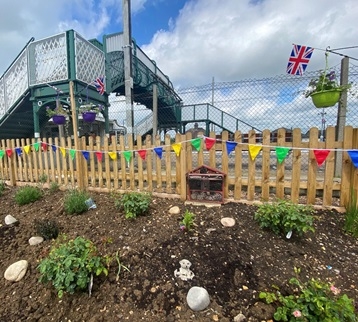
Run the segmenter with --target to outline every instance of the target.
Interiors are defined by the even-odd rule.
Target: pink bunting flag
[[[145,150],[138,150],[138,153],[140,157],[144,160],[146,159],[146,155],[147,151]]]
[[[102,162],[102,156],[103,156],[102,152],[98,151],[96,152],[95,152],[97,159],[98,162]]]
[[[210,150],[214,145],[216,141],[214,138],[210,138],[206,137],[205,140],[205,145],[207,150]]]
[[[317,149],[313,151],[317,162],[318,166],[321,166],[323,164],[327,157],[330,152],[330,150]]]

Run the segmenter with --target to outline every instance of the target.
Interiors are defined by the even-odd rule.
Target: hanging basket
[[[95,112],[87,111],[89,112],[83,112],[82,115],[83,121],[89,123],[93,122],[96,118],[97,113]]]
[[[62,125],[66,123],[66,117],[63,115],[53,115],[52,118],[53,122],[58,125]]]
[[[330,89],[332,90],[327,90],[319,92],[313,93],[310,95],[312,99],[314,105],[318,108],[322,108],[329,107],[333,106],[339,101],[341,93],[341,89]]]

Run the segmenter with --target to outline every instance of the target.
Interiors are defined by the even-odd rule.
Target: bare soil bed
[[[89,192],[98,207],[76,216],[67,215],[63,208],[64,191],[52,193],[46,190],[43,198],[30,205],[18,206],[13,199],[17,188],[8,188],[0,198],[1,205],[0,250],[0,270],[2,275],[0,287],[0,322],[21,321],[84,321],[88,322],[113,321],[231,321],[240,313],[244,314],[247,321],[271,321],[274,308],[261,302],[258,297],[260,291],[271,290],[274,284],[284,290],[290,278],[294,276],[294,267],[300,267],[304,279],[314,277],[333,283],[351,298],[358,299],[358,240],[343,232],[344,215],[333,210],[316,211],[315,233],[308,233],[301,238],[294,235],[289,239],[260,229],[253,218],[257,206],[238,203],[227,203],[218,207],[210,207],[189,205],[179,200],[154,197],[148,214],[129,221],[115,206],[110,193]],[[82,236],[94,242],[102,255],[119,252],[121,263],[131,270],[122,270],[117,280],[118,265],[114,260],[110,267],[109,276],[95,277],[91,297],[86,293],[65,294],[61,300],[52,286],[39,283],[38,263],[48,252],[53,242],[47,241],[35,246],[29,246],[29,238],[36,235],[34,219],[56,219],[62,232],[72,238]],[[186,302],[187,291],[193,286],[205,287],[210,295],[211,302],[208,308],[199,312],[191,311]],[[29,261],[29,269],[22,280],[15,283],[7,281],[3,276],[8,266],[21,259]],[[174,271],[180,267],[179,262],[182,258],[191,261],[195,277],[189,281],[182,281],[174,276]],[[194,230],[184,233],[178,225],[186,209],[196,214]],[[235,218],[236,224],[232,227],[224,227],[219,220],[224,217]],[[13,215],[19,224],[7,226],[4,222],[5,215]],[[179,215],[168,214],[171,206],[178,206],[181,210]]]

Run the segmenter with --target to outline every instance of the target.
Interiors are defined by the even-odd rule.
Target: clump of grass
[[[353,189],[351,191],[350,199],[348,205],[346,209],[345,217],[344,230],[349,233],[351,233],[354,237],[358,237],[358,213],[357,194],[357,190]]]
[[[60,187],[58,183],[54,182],[51,182],[50,185],[49,189],[51,193],[53,193],[59,190]]]
[[[46,240],[56,239],[58,237],[59,233],[59,226],[57,222],[57,221],[49,219],[35,219],[34,224],[37,234],[41,236]]]
[[[29,186],[26,186],[22,187],[16,192],[15,197],[15,202],[19,205],[23,205],[31,203],[41,198],[42,196],[42,192],[40,188],[39,187]]]
[[[89,197],[87,193],[85,191],[74,189],[70,189],[72,190],[68,190],[65,196],[64,201],[64,209],[67,214],[80,214],[88,210],[88,208],[85,202]]]
[[[0,180],[0,197],[2,195],[5,190],[6,186],[5,182],[2,180]]]

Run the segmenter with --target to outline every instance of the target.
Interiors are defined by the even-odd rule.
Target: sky
[[[132,36],[137,43],[170,79],[176,88],[207,84],[211,83],[213,76],[216,82],[234,81],[244,79],[269,77],[285,73],[287,62],[293,43],[324,49],[330,46],[331,49],[358,45],[358,32],[356,26],[358,7],[355,0],[292,0],[288,1],[280,0],[131,0]],[[28,1],[13,0],[2,2],[0,16],[0,41],[2,45],[0,51],[0,73],[3,74],[32,36],[37,40],[48,37],[69,29],[75,30],[87,39],[96,38],[101,41],[104,34],[109,34],[122,31],[122,0],[63,0],[59,1],[37,0]],[[315,50],[307,70],[317,70],[324,67],[324,51]],[[358,58],[358,48],[339,52]],[[341,57],[336,55],[330,55],[330,65],[339,64]]]

